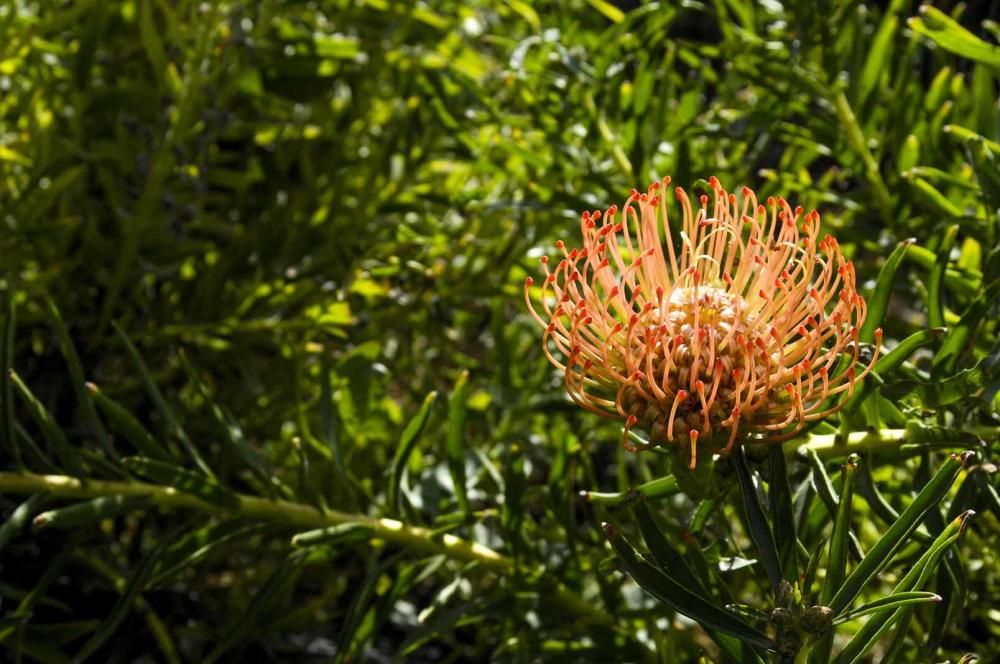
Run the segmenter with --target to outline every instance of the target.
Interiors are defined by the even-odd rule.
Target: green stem
[[[873,431],[859,431],[848,434],[845,439],[840,433],[824,434],[811,433],[800,439],[798,446],[793,443],[786,445],[786,454],[790,456],[810,450],[814,451],[822,459],[846,457],[853,453],[885,453],[889,454],[927,449],[930,447],[942,449],[967,449],[969,445],[968,440],[950,442],[945,440],[928,443],[907,443],[912,435],[905,429],[880,429]],[[972,430],[977,435],[984,438],[1000,434],[1000,427],[985,427]]]
[[[233,514],[313,529],[347,523],[362,524],[371,530],[372,536],[425,554],[446,556],[454,560],[477,563],[496,572],[511,571],[514,567],[513,560],[487,547],[447,533],[438,535],[428,528],[409,526],[397,520],[329,510],[322,512],[308,505],[236,494],[237,502],[233,508],[207,502],[171,487],[139,482],[126,482],[89,479],[84,482],[74,477],[0,472],[0,494],[47,494],[59,497],[92,498],[117,495],[132,496],[146,496],[161,507],[192,509],[210,513]],[[583,598],[565,588],[556,588],[553,600],[572,611],[597,623],[613,624],[611,617]]]

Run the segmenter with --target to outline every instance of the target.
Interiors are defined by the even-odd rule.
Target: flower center
[[[650,434],[651,442],[687,440],[694,431],[703,441],[723,432],[733,416],[752,402],[758,387],[766,393],[766,367],[770,364],[765,343],[759,342],[753,314],[742,297],[721,288],[709,286],[675,288],[663,305],[664,311],[649,311],[650,323],[662,320],[662,324],[647,324],[642,335],[648,365],[637,380],[623,390],[620,405],[627,415],[634,415],[637,423]],[[672,335],[662,333],[665,329],[673,331]]]

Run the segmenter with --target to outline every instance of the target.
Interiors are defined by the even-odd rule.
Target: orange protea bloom
[[[761,206],[749,187],[730,195],[714,177],[709,180],[713,196],[701,195],[697,209],[681,187],[675,190],[684,221],[672,229],[658,181],[644,193],[633,190],[623,207],[581,214],[583,248],[567,250],[561,240],[555,244],[563,256],[553,268],[547,255],[540,260],[544,273],[538,311],[528,296],[534,281],[528,277],[524,297],[533,316],[544,329],[543,344],[547,358],[564,373],[565,388],[576,403],[600,415],[625,419],[625,447],[637,450],[628,440],[629,429],[639,426],[649,434],[649,447],[670,443],[689,445],[691,469],[695,467],[699,444],[713,452],[729,452],[739,434],[759,434],[772,443],[793,437],[808,422],[840,410],[829,398],[847,392],[870,371],[878,355],[882,333],[877,331],[874,357],[860,373],[855,367],[859,354],[858,331],[866,316],[866,303],[856,290],[854,269],[831,236],[819,237],[820,215],[771,197]]]

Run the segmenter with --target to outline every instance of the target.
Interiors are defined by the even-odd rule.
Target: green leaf
[[[858,107],[864,107],[869,97],[875,90],[879,80],[885,71],[885,64],[890,58],[892,42],[898,26],[898,18],[892,12],[886,12],[871,42],[871,47],[868,51],[858,85]]]
[[[803,577],[803,581],[801,586],[803,595],[807,597],[812,597],[812,587],[815,581],[817,571],[819,567],[819,561],[822,555],[822,552],[828,540],[821,539],[812,550],[809,557]]]
[[[845,419],[851,420],[861,405],[883,385],[882,379],[894,371],[917,350],[938,340],[945,334],[947,328],[932,328],[918,331],[908,336],[890,351],[882,355],[876,362],[873,368],[873,375],[869,377],[846,403],[844,410]]]
[[[344,523],[296,534],[291,540],[292,547],[307,547],[368,540],[374,532],[370,525],[362,523]]]
[[[851,455],[843,465],[841,492],[831,537],[825,578],[820,595],[820,604],[827,607],[836,593],[843,583],[847,566],[847,555],[853,507],[853,489],[858,467],[858,455]],[[828,630],[819,638],[810,651],[809,664],[824,664],[829,661],[832,647],[834,634],[832,630]]]
[[[610,2],[606,0],[587,0],[588,4],[607,18],[614,23],[621,23],[625,18],[625,14],[620,9]]]
[[[837,625],[876,612],[916,604],[932,602],[936,603],[941,601],[941,597],[935,593],[923,591],[906,591],[908,592],[895,593],[875,600],[853,610],[846,612],[834,620],[832,624]]]
[[[418,441],[427,423],[434,403],[437,397],[437,392],[431,391],[425,398],[420,408],[404,429],[396,448],[395,456],[392,464],[390,485],[388,491],[388,501],[391,510],[398,512],[400,508],[400,485],[403,479],[403,475],[412,452]]]
[[[774,535],[781,563],[781,568],[785,579],[794,580],[798,578],[798,542],[793,509],[791,492],[783,445],[772,443],[769,447],[770,455],[770,474],[769,495],[771,512],[774,525]]]
[[[680,492],[678,481],[674,475],[668,475],[642,484],[629,491],[617,492],[603,492],[581,491],[579,496],[588,502],[608,506],[613,506],[626,503],[634,493],[646,498],[654,499],[672,496]]]
[[[220,432],[222,441],[254,476],[259,481],[260,485],[272,498],[277,497],[271,478],[272,473],[267,470],[259,454],[249,446],[238,422],[220,407],[213,398],[204,382],[201,378],[185,352],[181,351],[178,355],[186,375],[207,405]]]
[[[859,332],[859,340],[863,343],[873,343],[875,339],[875,330],[882,325],[889,305],[898,269],[907,252],[907,248],[914,243],[915,239],[901,241],[886,260],[880,271],[874,288],[866,298],[868,306],[867,316]]]
[[[130,611],[138,595],[145,587],[160,556],[174,539],[175,532],[162,535],[156,547],[147,555],[126,584],[115,606],[102,623],[100,627],[80,649],[74,658],[74,662],[85,662],[107,639],[111,638]]]
[[[94,384],[88,382],[87,387],[96,405],[108,420],[113,430],[123,435],[142,456],[164,460],[170,459],[170,455],[129,411],[106,395]]]
[[[839,588],[829,604],[837,616],[847,609],[865,585],[890,563],[894,554],[910,535],[920,524],[929,510],[940,502],[948,492],[959,472],[973,455],[970,451],[960,455],[951,455],[935,476],[931,479],[903,512],[898,520],[890,526]]]
[[[665,574],[677,583],[686,587],[689,591],[706,599],[710,599],[711,595],[695,572],[687,562],[682,554],[673,547],[656,522],[644,498],[637,494],[630,502],[630,508],[643,539],[654,559]]]
[[[167,61],[163,44],[160,36],[161,32],[156,25],[153,13],[153,0],[139,0],[139,29],[143,47],[149,60],[154,77],[159,81],[163,81],[166,73]]]
[[[13,370],[14,350],[14,341],[16,325],[16,306],[12,293],[5,298],[5,310],[2,323],[0,327],[0,398],[2,402],[0,406],[0,418],[2,422],[0,429],[4,437],[4,449],[9,450],[13,459],[18,467],[23,467],[20,448],[15,431],[13,384],[10,374]]]
[[[114,449],[107,433],[98,415],[90,392],[87,388],[84,372],[68,330],[55,304],[50,297],[46,297],[46,304],[49,316],[55,328],[59,342],[60,349],[66,361],[69,370],[70,380],[84,419],[101,447],[108,455],[110,459],[116,461],[119,455]]]
[[[171,434],[179,440],[200,470],[210,478],[214,478],[214,474],[190,440],[173,411],[168,405],[141,356],[125,332],[116,324],[112,324],[124,345],[129,356],[138,372],[147,391],[166,423]]]
[[[19,505],[11,514],[9,518],[0,526],[0,551],[1,553],[11,539],[20,531],[24,528],[27,523],[49,498],[48,494],[37,494],[30,497]]]
[[[996,70],[1000,70],[1000,47],[988,43],[980,39],[946,14],[932,6],[924,4],[920,8],[920,17],[909,18],[908,24],[911,29],[930,39],[942,48],[956,54],[990,66]]]
[[[468,389],[468,371],[463,371],[455,385],[449,400],[448,417],[448,426],[446,442],[446,455],[455,493],[460,509],[465,513],[466,517],[471,519],[471,507],[467,498],[465,464],[465,433],[467,414],[466,400]]]
[[[755,484],[741,445],[736,445],[732,457],[749,525],[749,533],[760,554],[761,559],[773,589],[776,593],[783,579],[781,565],[773,533],[760,503]]]
[[[65,507],[47,511],[36,516],[33,521],[34,528],[73,528],[81,526],[92,526],[101,519],[114,518],[135,511],[143,509],[150,505],[150,500],[147,496],[131,495],[117,495],[113,496],[104,496]]]
[[[966,522],[974,513],[969,511],[952,521],[941,533],[922,556],[907,572],[893,590],[893,595],[920,590],[935,570],[946,549],[958,539]],[[885,607],[880,610],[876,610],[865,624],[851,639],[840,652],[835,660],[836,664],[856,664],[864,655],[891,626],[895,619],[905,608]]]
[[[253,596],[245,609],[218,637],[216,646],[204,661],[208,664],[216,661],[237,643],[255,630],[268,613],[274,610],[278,601],[296,577],[303,564],[308,560],[307,551],[292,551],[270,575]]]
[[[987,355],[974,366],[946,379],[935,381],[902,381],[891,385],[883,390],[886,396],[899,398],[913,392],[917,392],[924,407],[935,408],[948,405],[973,396],[978,392],[995,384],[1000,376],[1000,341],[998,341]]]
[[[173,577],[184,570],[198,564],[214,555],[220,556],[249,538],[270,533],[283,528],[282,524],[260,523],[248,523],[244,520],[234,519],[201,528],[188,533],[174,543],[160,558],[155,571],[149,583],[151,587],[156,586],[165,580]]]
[[[951,250],[954,246],[959,228],[958,224],[947,227],[938,250],[938,254],[935,264],[930,273],[928,284],[928,324],[932,327],[943,327],[945,323],[944,316],[944,302],[943,283],[945,272],[949,262]]]
[[[83,478],[85,474],[81,458],[78,451],[71,446],[62,428],[57,424],[48,410],[36,397],[16,373],[12,371],[9,376],[21,398],[25,402],[32,417],[48,443],[67,472],[76,477]]]
[[[637,584],[653,596],[673,609],[709,628],[734,636],[746,643],[769,649],[773,648],[773,642],[765,635],[734,615],[717,607],[674,581],[653,565],[642,558],[612,524],[604,524],[604,532],[629,575],[635,580]]]
[[[986,317],[989,310],[1000,298],[1000,281],[995,281],[986,288],[964,311],[958,323],[949,330],[939,350],[933,359],[931,373],[933,378],[941,378],[953,374],[960,358],[972,341],[976,330]]]
[[[229,509],[238,509],[240,504],[239,498],[215,482],[200,474],[160,460],[134,456],[125,458],[121,461],[130,470],[159,484],[173,488],[192,495],[206,502]]]

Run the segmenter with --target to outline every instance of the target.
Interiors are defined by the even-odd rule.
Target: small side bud
[[[820,636],[830,629],[833,619],[833,612],[832,608],[824,606],[812,606],[804,612],[801,623],[803,630],[814,636]]]

